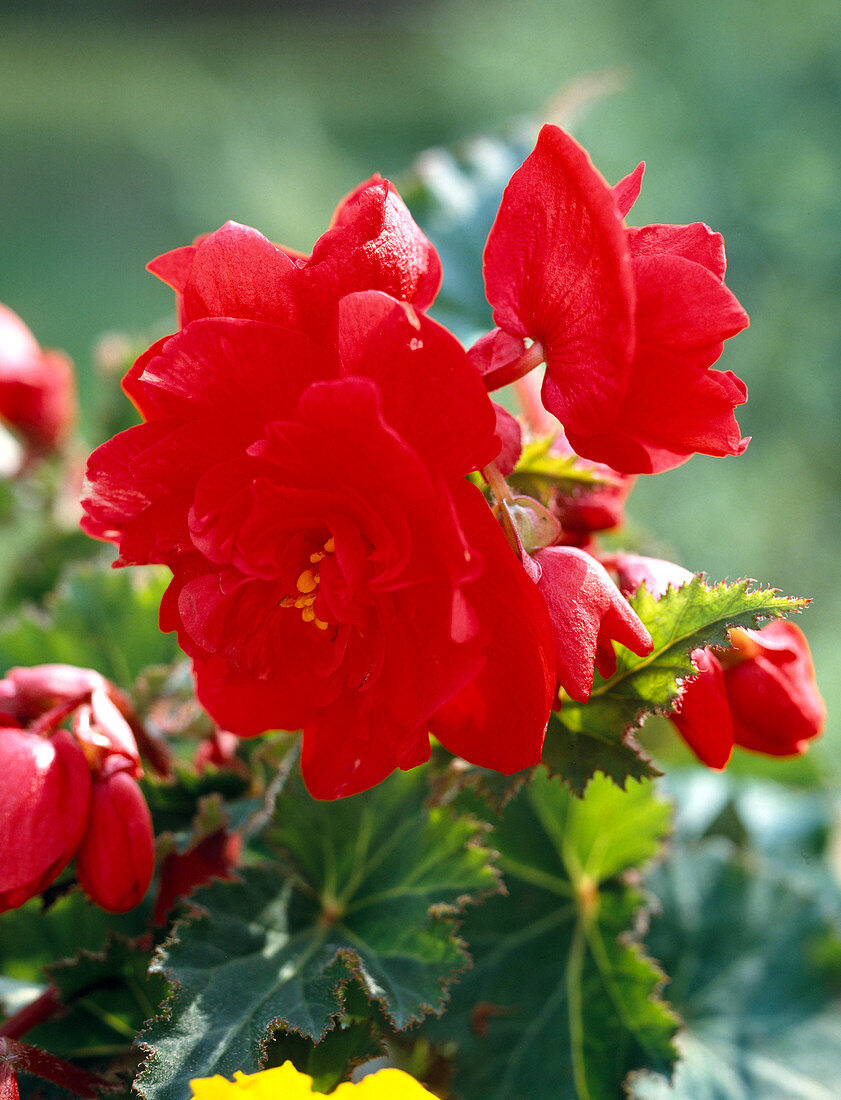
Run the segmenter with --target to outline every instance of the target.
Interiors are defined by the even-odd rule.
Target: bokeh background
[[[79,367],[83,406],[91,405],[103,380],[92,370],[93,348],[102,331],[125,331],[146,342],[171,326],[171,295],[143,269],[148,259],[234,217],[295,248],[309,250],[341,195],[375,170],[398,179],[420,151],[498,129],[517,116],[535,116],[560,89],[595,85],[609,90],[578,111],[574,131],[611,182],[646,158],[649,170],[634,221],[706,221],[726,235],[732,287],[751,314],[752,328],[727,348],[722,364],[747,380],[751,397],[739,420],[754,440],[741,460],[694,459],[681,469],[640,483],[630,506],[635,528],[651,532],[663,552],[717,579],[746,576],[816,600],[800,621],[811,641],[831,716],[828,735],[812,755],[828,782],[841,777],[838,546],[841,395],[841,7],[836,0],[708,0],[678,4],[664,0],[427,0],[394,4],[77,3],[70,5],[0,4],[0,299],[21,314],[44,345],[66,348]],[[82,427],[93,445],[95,430],[84,413]]]

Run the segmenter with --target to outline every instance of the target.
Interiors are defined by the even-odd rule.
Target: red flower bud
[[[671,720],[697,756],[709,767],[725,768],[734,745],[773,756],[798,755],[806,751],[810,739],[821,733],[827,712],[817,687],[808,644],[800,628],[789,622],[775,621],[758,630],[731,630],[731,650],[696,650],[691,657],[699,674],[685,680],[677,710]]]
[[[733,721],[736,745],[772,755],[802,754],[808,748],[807,741],[821,733],[826,717],[826,709],[817,687],[808,643],[801,630],[792,622],[774,621],[760,630],[731,631],[731,642],[744,659],[725,670],[725,683]]]
[[[62,353],[42,350],[23,321],[11,310],[0,304],[0,418],[8,422],[22,437],[31,455],[47,452],[60,446],[72,425],[76,413],[74,373],[71,362]]]
[[[649,633],[623,597],[601,564],[585,552],[576,548],[555,546],[538,551],[533,557],[542,574],[535,579],[548,607],[554,639],[557,676],[562,687],[575,701],[586,702],[591,693],[594,665],[606,677],[615,670],[615,657],[611,642],[616,641],[642,656],[651,651],[652,643]]]
[[[618,586],[624,595],[634,594],[644,582],[650,595],[657,598],[663,595],[669,586],[678,588],[692,579],[693,574],[679,565],[666,560],[639,555],[620,552],[619,553],[600,557],[602,563],[611,575],[615,577]]]
[[[148,889],[154,869],[154,842],[151,817],[144,798],[138,786],[116,756],[118,770],[105,770],[102,775],[94,777],[87,827],[76,855],[76,871],[81,886],[95,904],[110,912],[124,912],[139,904]]]
[[[62,729],[49,738],[20,729],[0,728],[0,853],[0,911],[20,906],[51,883],[70,861],[85,829],[91,798],[91,779],[84,753],[68,733]]]
[[[0,711],[13,717],[24,726],[62,703],[80,702],[94,690],[107,688],[107,681],[97,671],[60,664],[49,664],[26,668],[20,667],[11,669],[0,683]]]

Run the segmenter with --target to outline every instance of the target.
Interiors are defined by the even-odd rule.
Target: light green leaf
[[[424,1024],[424,1032],[446,1050],[455,1045],[453,1093],[463,1100],[509,1100],[513,1097],[551,1097],[555,1100],[615,1100],[630,1069],[651,1064],[667,1070],[674,1055],[670,1040],[677,1023],[656,995],[662,976],[629,939],[642,903],[641,895],[623,882],[624,873],[653,859],[668,829],[669,807],[654,797],[650,783],[630,783],[624,792],[600,776],[591,782],[584,799],[578,799],[541,768],[506,806],[492,836],[509,896],[492,898],[467,914],[463,930],[475,963],[454,988],[451,1006],[442,1020]]]
[[[687,1024],[677,1040],[682,1056],[671,1086],[663,1076],[641,1075],[631,1090],[635,1100],[836,1100],[841,1094],[841,1002],[822,965],[829,943],[838,951],[838,933],[829,928],[814,894],[788,879],[784,870],[754,862],[746,867],[726,840],[714,839],[697,846],[678,847],[646,882],[663,907],[653,921],[646,944],[673,977],[666,993]]]
[[[100,564],[75,567],[66,573],[56,589],[46,600],[44,609],[27,606],[0,625],[0,668],[58,662],[93,668],[123,688],[130,688],[138,674],[149,665],[171,663],[179,653],[174,635],[162,634],[158,627],[158,606],[168,581],[168,570],[153,567],[113,570]]]
[[[265,839],[281,856],[278,866],[245,869],[240,882],[216,882],[193,896],[204,912],[178,927],[178,938],[162,951],[156,965],[175,983],[163,1014],[141,1040],[150,1049],[147,1067],[136,1085],[149,1100],[184,1100],[190,1077],[258,1070],[265,1045],[277,1025],[318,1041],[342,1015],[342,989],[355,978],[399,1030],[444,1004],[446,986],[468,961],[455,934],[455,915],[468,899],[497,889],[497,878],[479,841],[481,826],[442,808],[424,809],[427,790],[423,769],[397,774],[370,792],[333,803],[313,801],[297,779],[286,784]]]
[[[558,455],[550,452],[555,437],[551,435],[525,443],[515,469],[508,477],[509,483],[517,490],[537,497],[546,503],[556,490],[569,495],[611,484],[607,478],[597,476],[577,455],[571,453]]]
[[[653,769],[641,756],[629,735],[650,713],[667,714],[678,696],[681,680],[694,672],[690,659],[691,651],[705,645],[726,645],[728,627],[752,628],[764,621],[798,612],[809,600],[781,596],[776,590],[752,588],[750,580],[710,585],[699,575],[678,589],[670,587],[660,599],[654,599],[643,586],[629,601],[651,634],[654,645],[651,654],[642,658],[617,645],[617,672],[607,680],[596,674],[591,697],[585,705],[564,698],[557,720],[550,725],[543,758],[552,771],[568,779],[573,790],[580,794],[590,777],[600,770],[622,785],[626,776],[652,775]]]

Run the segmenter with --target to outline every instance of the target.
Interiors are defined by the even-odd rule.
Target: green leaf
[[[164,949],[155,965],[175,983],[164,1014],[141,1039],[151,1053],[137,1086],[149,1100],[183,1100],[190,1077],[257,1071],[266,1042],[277,1025],[318,1041],[342,1015],[342,987],[355,978],[399,1030],[443,1006],[446,986],[468,961],[455,933],[455,915],[469,898],[497,889],[497,879],[479,842],[481,826],[440,807],[425,808],[426,785],[423,769],[397,774],[370,792],[333,803],[317,802],[308,795],[297,777],[286,785],[265,838],[280,854],[280,865],[245,869],[240,882],[215,882],[193,896],[203,912],[177,928],[178,939]]]
[[[0,915],[0,966],[6,975],[23,980],[42,981],[42,968],[64,958],[72,958],[80,950],[100,952],[104,949],[110,932],[130,938],[141,936],[149,926],[149,906],[147,902],[124,914],[108,914],[96,906],[77,888],[57,898],[47,909],[37,898],[19,908]]]
[[[657,774],[628,735],[650,714],[667,714],[678,696],[681,680],[694,671],[689,656],[694,649],[707,645],[726,645],[729,627],[754,627],[764,621],[794,613],[807,605],[808,600],[782,596],[774,589],[752,589],[750,580],[709,585],[698,575],[678,589],[671,587],[657,600],[643,587],[628,600],[650,632],[655,646],[649,655],[641,658],[618,645],[616,674],[606,680],[596,674],[590,699],[585,705],[564,698],[557,720],[551,723],[544,750],[544,763],[567,780],[578,794],[598,770],[623,786],[626,778]]]
[[[292,1061],[296,1068],[312,1077],[315,1091],[326,1092],[332,1091],[349,1070],[384,1053],[383,1035],[393,1034],[377,1005],[371,1004],[358,982],[350,982],[342,994],[342,1014],[336,1025],[316,1043],[298,1034],[279,1029],[274,1034],[266,1049],[267,1067],[280,1065],[287,1060]]]
[[[111,936],[101,952],[78,952],[75,957],[46,967],[47,978],[57,989],[61,1000],[68,1010],[60,1019],[40,1025],[28,1035],[30,1041],[54,1054],[71,1059],[94,1059],[101,1062],[116,1056],[125,1057],[138,1031],[155,1012],[166,991],[163,976],[147,973],[151,952],[151,943]]]
[[[166,570],[149,567],[115,571],[101,566],[86,565],[69,569],[53,594],[46,600],[44,610],[29,605],[0,625],[0,668],[58,662],[93,668],[120,686],[128,689],[142,669],[150,665],[171,663],[179,653],[175,636],[162,634],[158,627],[158,608],[168,577]]]
[[[679,847],[646,882],[663,907],[654,919],[646,944],[673,977],[667,993],[687,1024],[677,1040],[682,1056],[671,1086],[664,1077],[645,1075],[636,1080],[631,1093],[636,1100],[835,1100],[841,1093],[841,1002],[822,965],[827,943],[839,945],[837,934],[829,928],[814,894],[789,881],[784,872],[763,864],[743,865],[732,846],[720,838],[695,846]]]
[[[452,991],[452,1004],[442,1020],[424,1024],[424,1034],[440,1042],[442,1051],[455,1047],[453,1093],[464,1100],[508,1100],[512,1097],[551,1097],[556,1100],[616,1100],[628,1071],[653,1064],[667,1070],[674,1055],[671,1040],[677,1022],[655,995],[663,977],[629,939],[642,903],[642,896],[624,882],[624,873],[653,859],[668,829],[669,807],[654,797],[651,783],[630,783],[624,792],[601,776],[591,781],[584,799],[576,799],[561,783],[538,768],[532,780],[506,806],[492,836],[508,891],[507,897],[493,897],[468,914],[462,929],[475,963]]]
[[[599,477],[574,454],[555,455],[550,452],[554,437],[551,435],[525,443],[515,469],[506,479],[518,491],[534,496],[546,504],[556,490],[569,495],[610,484],[604,477]]]

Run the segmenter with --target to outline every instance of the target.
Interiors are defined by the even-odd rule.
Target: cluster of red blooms
[[[746,445],[733,415],[746,389],[731,373],[709,369],[748,318],[726,285],[723,239],[704,225],[626,227],[625,220],[641,188],[642,166],[610,188],[572,137],[548,125],[506,190],[485,250],[485,285],[497,327],[468,351],[428,314],[441,281],[440,260],[389,182],[374,177],[343,201],[309,257],[288,251],[238,223],[155,259],[149,269],[176,290],[180,331],[154,344],[131,368],[123,385],[145,421],[103,445],[89,460],[84,525],[89,534],[118,544],[120,565],[163,562],[174,574],[161,608],[161,628],[174,631],[192,660],[199,699],[221,727],[246,737],[274,728],[303,730],[302,769],[310,792],[323,799],[353,794],[428,758],[430,732],[456,755],[508,774],[538,762],[549,715],[561,687],[576,701],[588,699],[595,668],[609,676],[617,642],[644,656],[652,640],[605,568],[586,548],[589,531],[608,525],[637,473],[667,470],[694,454],[739,455]],[[612,468],[617,488],[588,503],[555,501],[556,528],[534,539],[506,513],[506,476],[519,454],[519,430],[487,394],[544,363],[542,402],[577,455]],[[495,512],[465,475],[482,470],[497,499]]]
[[[146,894],[154,868],[154,843],[150,813],[136,781],[143,773],[132,725],[134,718],[122,695],[96,671],[59,665],[12,669],[0,684],[0,849],[4,853],[0,875],[0,912],[17,907],[49,886],[74,858],[77,879],[90,898],[107,911],[121,912],[136,906]]]

